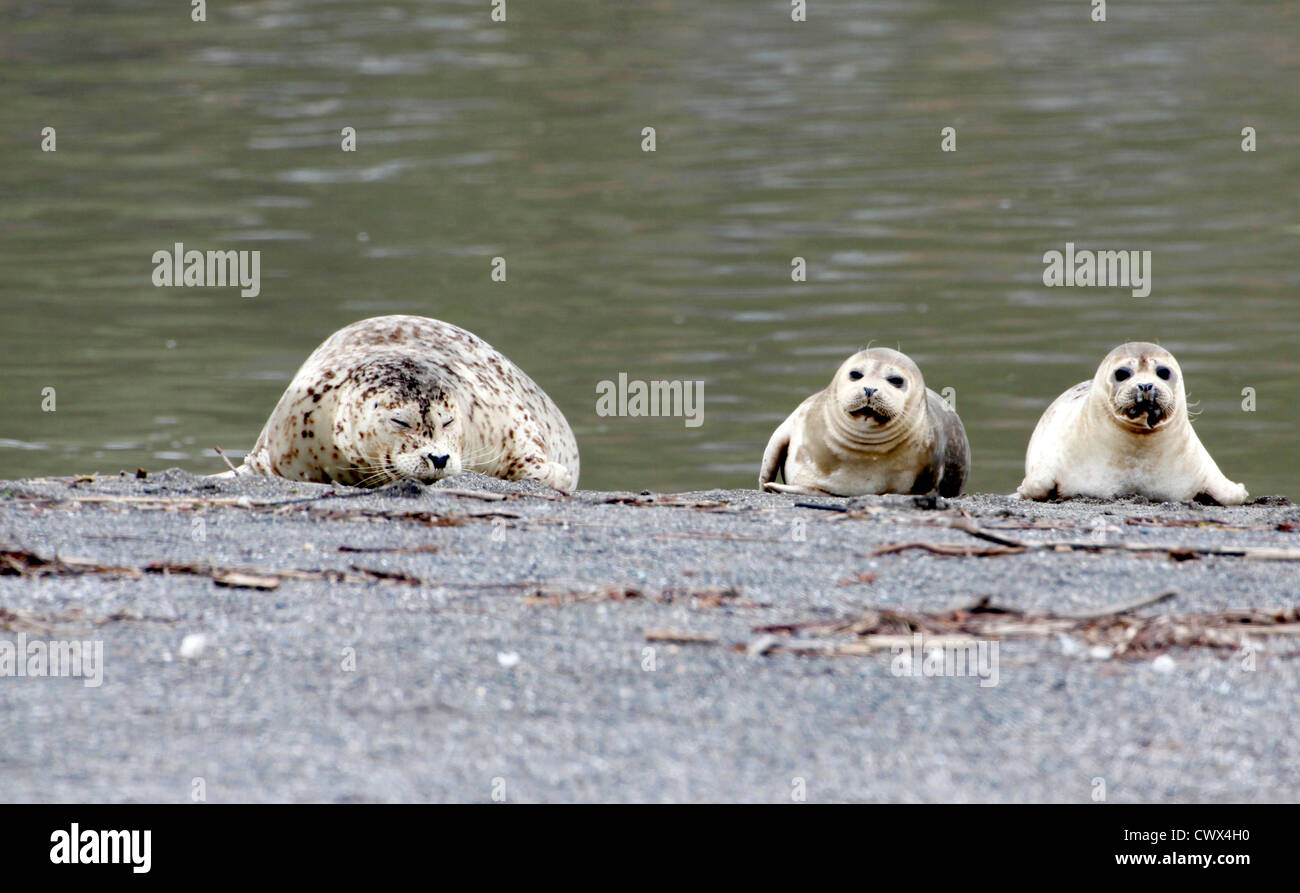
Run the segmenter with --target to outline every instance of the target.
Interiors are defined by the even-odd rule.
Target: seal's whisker
[[[468,453],[463,453],[461,457],[462,462],[467,461],[475,460],[485,455],[488,455],[494,452],[500,452],[503,448],[486,447],[482,449]]]
[[[345,470],[360,474],[366,477],[388,474],[394,470],[388,466],[371,466],[367,467],[353,467]]]
[[[466,457],[462,457],[461,463],[462,467],[466,468],[472,465],[481,467],[490,465],[506,453],[506,449],[502,448],[489,455],[486,451],[477,455]]]
[[[392,467],[391,460],[385,457],[375,456],[363,452],[359,454],[362,459],[367,460],[369,464],[357,464],[349,466],[347,470],[357,471],[361,471],[381,469],[388,469]]]
[[[361,458],[367,460],[369,464],[355,464],[348,469],[362,475],[356,486],[370,486],[381,482],[387,479],[395,479],[401,477],[389,459],[361,452]]]
[[[384,480],[387,478],[402,479],[403,475],[392,473],[388,470],[382,470],[369,475],[360,479],[355,486],[366,487]]]

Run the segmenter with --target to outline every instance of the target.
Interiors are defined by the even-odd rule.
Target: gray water
[[[1195,426],[1227,475],[1256,493],[1300,494],[1295,462],[1300,214],[1299,3],[1175,1],[1110,4],[1108,23],[1089,22],[1089,2],[812,2],[807,23],[792,23],[787,2],[541,2],[509,0],[507,23],[489,21],[489,1],[209,3],[207,23],[192,23],[186,2],[0,3],[0,477],[179,467],[219,472],[214,444],[237,456],[248,448],[299,363],[332,331],[361,317],[400,312],[436,316],[473,330],[512,358],[557,400],[579,437],[587,489],[751,487],[770,431],[852,351],[872,341],[907,351],[935,390],[951,387],[973,443],[972,491],[1010,491],[1019,481],[1027,439],[1041,410],[1124,339],[1157,340],[1178,355],[1200,415]],[[1045,288],[1042,254],[1065,245],[1152,251],[1153,291],[1142,299],[1121,288]],[[261,295],[245,299],[233,288],[154,288],[151,255],[178,242],[189,248],[261,250]],[[704,381],[704,423],[596,415],[596,385],[623,372],[632,379]],[[342,127],[356,127],[358,152],[340,151]],[[42,127],[56,127],[57,152],[40,151]],[[941,128],[956,128],[957,152],[940,151]],[[807,282],[791,281],[792,257],[807,258]],[[1242,152],[1242,127],[1256,127],[1258,151]],[[506,257],[507,282],[490,279],[492,257]],[[641,151],[643,127],[656,127],[656,152]],[[42,412],[43,389],[54,388],[56,412]],[[1243,388],[1255,389],[1256,410],[1243,411]]]

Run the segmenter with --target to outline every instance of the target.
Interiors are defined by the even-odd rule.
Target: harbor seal
[[[920,370],[908,356],[888,348],[874,348],[855,353],[840,366],[829,386],[806,399],[776,430],[766,446],[759,477],[760,488],[772,492],[846,496],[889,493],[960,495],[970,466],[969,446],[962,422],[954,410],[925,384]],[[775,483],[779,473],[786,484]]]
[[[1016,492],[1023,498],[1038,500],[1079,496],[1105,498],[1138,495],[1163,501],[1188,501],[1204,496],[1223,505],[1241,505],[1249,496],[1244,486],[1226,479],[1192,429],[1186,406],[1186,395],[1180,367],[1171,353],[1150,342],[1129,342],[1116,347],[1103,359],[1092,380],[1075,385],[1057,398],[1039,420],[1028,446],[1025,477]]]
[[[511,480],[534,479],[566,492],[578,487],[579,457],[576,441],[564,415],[546,393],[514,363],[477,336],[452,324],[419,316],[395,315],[364,319],[335,332],[310,355],[283,394],[242,466],[251,472],[300,480],[374,487],[404,478],[429,483],[465,470]]]

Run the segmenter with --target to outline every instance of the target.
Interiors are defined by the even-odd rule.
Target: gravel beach
[[[253,801],[768,802],[1041,802],[1290,801],[1300,800],[1300,637],[1300,509],[1276,497],[1238,508],[1133,501],[1030,504],[995,494],[936,501],[907,497],[799,498],[738,491],[650,494],[583,492],[571,495],[465,474],[428,488],[404,484],[373,493],[272,479],[213,479],[175,470],[143,476],[60,478],[0,482],[0,641],[102,641],[102,685],[85,678],[0,677],[0,801],[113,802]],[[933,649],[982,641],[995,673],[927,674]]]

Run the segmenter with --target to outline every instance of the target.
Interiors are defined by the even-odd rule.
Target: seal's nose
[[[1138,391],[1144,394],[1154,391],[1155,386],[1151,383],[1141,383],[1136,386]]]
[[[444,469],[449,459],[449,454],[437,455],[431,454],[426,454],[426,458],[432,463],[435,469]]]
[[[871,397],[875,393],[877,389],[868,387],[864,387],[863,390],[864,394],[868,397]]]

